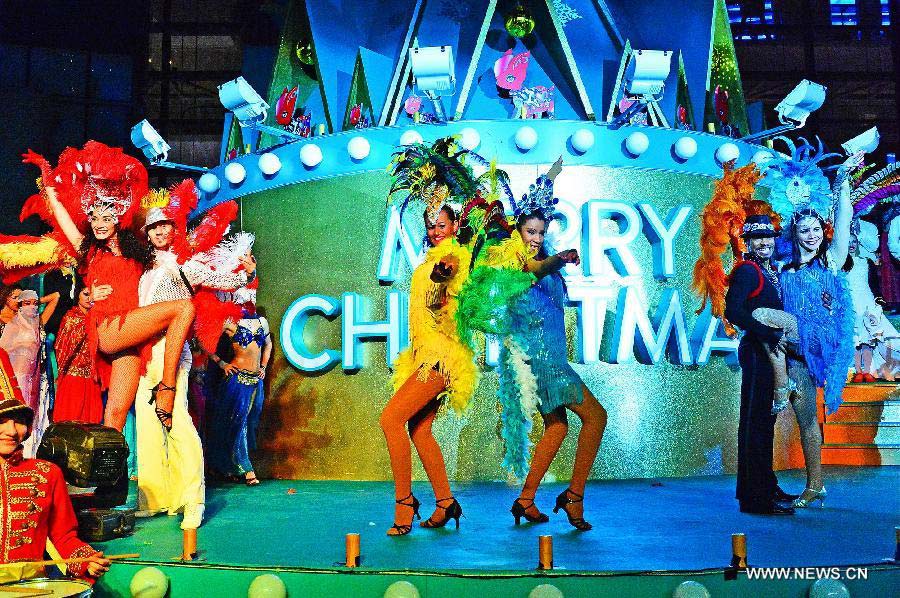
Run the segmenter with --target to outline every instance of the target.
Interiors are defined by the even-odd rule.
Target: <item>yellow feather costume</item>
[[[425,380],[431,370],[436,368],[445,381],[445,390],[441,395],[457,413],[463,413],[476,388],[478,374],[473,352],[460,341],[457,331],[456,314],[458,303],[457,297],[469,275],[470,252],[453,239],[449,239],[428,250],[425,261],[415,269],[412,277],[409,310],[411,341],[410,346],[400,353],[394,366],[393,385],[395,393],[412,375],[417,375],[420,380]],[[435,265],[446,257],[456,258],[458,264],[454,276],[447,282],[435,283],[430,278]]]

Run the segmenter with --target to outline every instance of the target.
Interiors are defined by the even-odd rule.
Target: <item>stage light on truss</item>
[[[415,85],[434,104],[436,118],[441,121],[446,120],[443,105],[440,99],[443,95],[454,95],[456,82],[455,75],[455,62],[452,47],[446,46],[422,47],[414,47],[409,50],[410,62]]]
[[[172,148],[151,124],[145,118],[131,128],[131,142],[149,159],[151,165],[173,169],[197,172],[206,172],[207,168],[168,162],[168,153]]]
[[[623,112],[616,117],[610,124],[610,128],[616,129],[629,122],[633,116],[651,105],[651,111],[655,111],[663,122],[663,126],[667,126],[658,107],[658,103],[664,95],[665,81],[669,77],[673,52],[666,50],[633,50],[627,58],[627,63],[622,81],[624,97],[636,100]]]
[[[779,118],[780,126],[743,137],[741,141],[755,142],[805,126],[806,121],[810,114],[821,108],[825,101],[827,88],[820,84],[804,79],[776,106],[775,110]]]
[[[220,102],[226,110],[232,112],[241,126],[264,132],[282,139],[297,140],[304,139],[301,136],[276,127],[263,124],[267,117],[269,105],[243,77],[239,77],[218,86]]]
[[[656,50],[635,50],[627,68],[625,76],[625,87],[627,95],[653,97],[658,101],[663,93],[665,82],[669,75],[671,68],[672,51]]]
[[[842,144],[842,148],[848,156],[858,153],[870,154],[876,150],[880,142],[880,135],[876,126],[853,138]]]

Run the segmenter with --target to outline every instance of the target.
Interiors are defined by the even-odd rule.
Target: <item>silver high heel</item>
[[[823,484],[821,490],[817,491],[810,488],[806,488],[799,498],[794,500],[792,504],[793,508],[806,508],[812,505],[816,500],[820,501],[820,508],[824,508],[825,504],[825,499],[827,495],[826,489]],[[808,499],[803,496],[809,493],[812,495]]]
[[[784,386],[775,389],[773,405],[771,413],[776,415],[787,408],[793,395],[797,392],[798,388],[795,382],[791,379],[789,379],[788,383]]]

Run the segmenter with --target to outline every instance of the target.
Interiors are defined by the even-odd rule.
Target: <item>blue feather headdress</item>
[[[841,157],[838,153],[825,153],[822,142],[817,138],[818,148],[813,147],[805,138],[800,138],[802,144],[798,146],[791,140],[782,136],[774,138],[784,141],[792,153],[790,157],[776,156],[762,166],[763,176],[761,184],[771,189],[768,200],[772,207],[781,217],[783,222],[790,222],[794,215],[800,213],[809,214],[813,212],[828,220],[832,210],[833,198],[831,184],[825,173],[839,167],[835,165],[822,168],[819,164],[828,158]]]

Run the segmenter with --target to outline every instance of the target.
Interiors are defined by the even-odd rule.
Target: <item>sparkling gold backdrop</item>
[[[283,478],[384,480],[390,478],[388,455],[377,419],[390,394],[384,342],[366,343],[367,367],[347,374],[338,366],[326,373],[311,376],[292,367],[282,355],[277,334],[281,318],[290,303],[304,294],[320,294],[340,298],[344,292],[356,292],[372,298],[372,320],[385,319],[385,294],[392,288],[408,289],[408,270],[393,287],[379,285],[376,272],[386,214],[385,199],[390,180],[384,172],[370,172],[277,189],[246,197],[242,203],[242,227],[255,233],[260,275],[259,303],[271,321],[276,348],[267,383],[267,395],[255,461],[261,473]],[[602,478],[673,476],[734,471],[740,373],[729,368],[721,356],[713,356],[708,364],[699,367],[676,365],[664,360],[657,365],[600,363],[574,366],[609,413],[609,423],[591,477]],[[653,314],[663,290],[679,288],[690,334],[694,326],[698,304],[690,292],[691,269],[698,250],[699,211],[709,198],[711,178],[654,171],[585,167],[567,167],[557,180],[557,195],[577,204],[589,198],[652,203],[663,219],[671,207],[687,203],[695,208],[675,242],[676,277],[663,283],[652,276],[650,244],[642,233],[631,246],[645,273],[638,282]],[[435,434],[444,450],[451,480],[506,479],[499,467],[502,452],[495,395],[496,375],[486,370],[468,414],[461,420],[447,414],[435,423]],[[304,337],[311,352],[341,346],[340,321],[311,316]],[[570,432],[548,475],[568,479],[580,422],[570,413]],[[513,189],[519,196],[545,167],[505,165],[513,180]],[[616,301],[609,302],[601,356],[608,355]],[[577,312],[567,309],[571,360],[575,360]],[[425,479],[421,467],[414,458],[416,479]],[[541,424],[536,420],[535,439]]]

